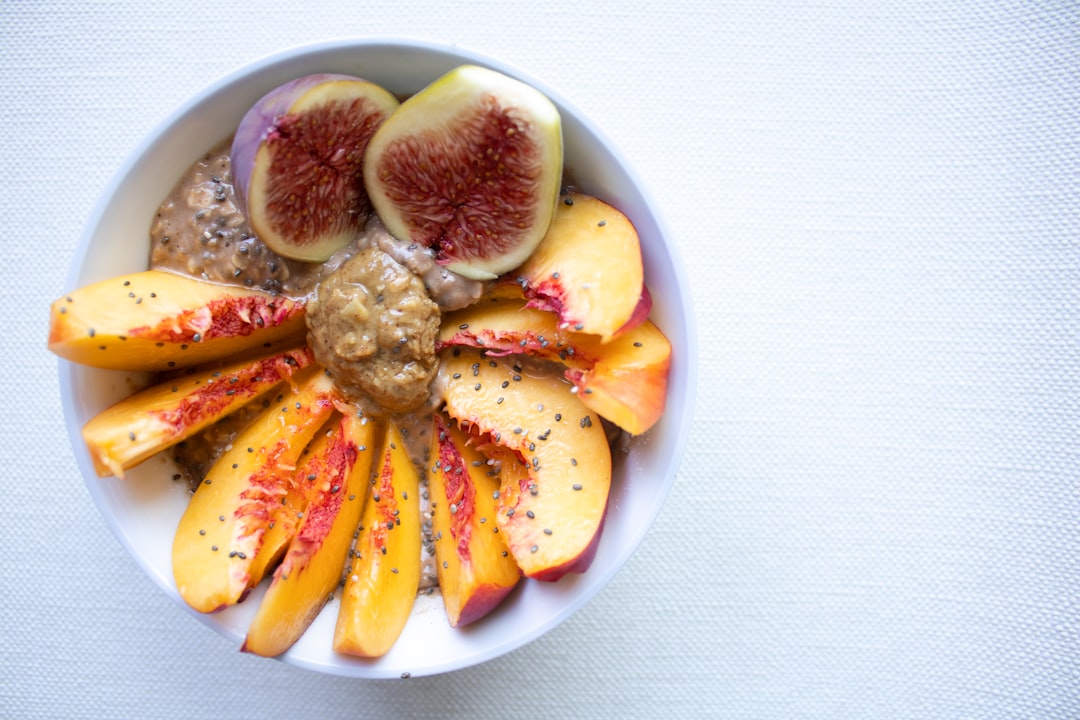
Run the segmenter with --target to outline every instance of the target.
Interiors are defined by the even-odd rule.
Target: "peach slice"
[[[312,474],[307,469],[307,464],[320,461],[318,457],[313,458],[311,444],[301,454],[300,462],[304,462],[288,479],[287,486],[279,504],[270,509],[270,520],[250,568],[252,586],[266,576],[282,559],[303,520],[308,504],[315,495],[315,487],[313,482],[304,481]],[[327,425],[334,425],[335,419],[331,418]]]
[[[370,474],[375,424],[351,414],[344,416],[331,431],[319,436],[313,443],[306,463],[297,472],[299,481],[313,486],[313,498],[306,506],[301,523],[258,608],[241,649],[247,652],[268,657],[277,656],[289,649],[300,637],[325,605],[340,581],[347,553],[360,519]]]
[[[300,454],[334,410],[335,392],[331,381],[318,366],[302,371],[279,399],[243,430],[210,469],[188,504],[176,530],[172,552],[174,578],[180,595],[194,609],[200,612],[212,612],[240,601],[249,589],[262,578],[252,575],[251,569],[274,511],[286,494]]]
[[[269,512],[270,519],[263,534],[261,542],[249,569],[251,579],[248,585],[253,586],[270,573],[281,560],[301,523],[308,504],[313,496],[310,488],[297,481],[299,470],[286,480],[286,488],[279,504],[272,507]]]
[[[551,582],[570,572],[585,572],[592,560],[607,504],[611,480],[611,450],[598,416],[585,407],[566,380],[548,366],[526,367],[522,358],[490,358],[472,349],[456,348],[443,352],[440,373],[445,411],[462,426],[514,452],[524,463],[524,473],[502,477],[498,523],[513,557],[526,576]]]
[[[48,349],[66,360],[96,368],[155,371],[192,366],[279,344],[285,348],[302,343],[305,331],[303,302],[241,287],[227,287],[168,272],[148,270],[90,284],[56,300],[51,307]]]
[[[221,367],[187,374],[151,386],[125,399],[94,416],[83,428],[82,433],[98,475],[123,477],[124,472],[164,449],[184,440],[247,403],[263,395],[294,374],[314,362],[312,353],[305,347]]]
[[[644,291],[644,275],[639,237],[631,221],[620,211],[592,196],[571,192],[563,195],[547,233],[537,248],[515,273],[532,307],[551,311],[559,316],[559,328],[599,335],[604,343],[632,326],[632,320],[644,319],[652,302]]]
[[[577,388],[581,400],[586,406],[631,434],[637,435],[645,432],[657,422],[665,409],[672,345],[654,323],[647,320],[605,344],[598,336],[561,330],[555,317],[549,312],[527,307],[525,300],[510,293],[500,293],[469,308],[446,314],[441,325],[437,347],[468,346],[485,349],[489,355],[519,353],[557,361],[566,366],[565,376]]]
[[[301,464],[289,479],[288,486],[280,504],[272,509],[270,522],[263,536],[262,543],[251,566],[251,576],[255,582],[264,577],[279,563],[291,543],[304,519],[309,503],[316,498],[319,491],[318,477],[325,472],[326,459],[314,452],[313,443],[304,449],[299,460]],[[328,424],[336,426],[341,420],[332,418]],[[327,433],[333,436],[333,427],[327,427]],[[338,403],[339,410],[346,406]]]
[[[597,361],[590,367],[570,360],[565,376],[578,388],[583,403],[606,419],[633,435],[639,435],[650,429],[660,418],[665,410],[672,349],[669,341],[656,325],[648,320],[603,346],[593,342],[583,342],[578,345],[581,357],[596,357]]]
[[[375,463],[372,482],[353,550],[352,565],[348,568],[333,641],[334,651],[364,657],[383,656],[394,644],[407,622],[419,587],[421,540],[418,473],[407,452],[398,428],[391,422]]]
[[[493,610],[518,583],[522,573],[509,553],[496,524],[495,498],[498,494],[499,480],[484,456],[458,427],[437,413],[435,417],[431,453],[433,463],[429,475],[435,554],[439,585],[450,625],[456,627],[475,622]]]

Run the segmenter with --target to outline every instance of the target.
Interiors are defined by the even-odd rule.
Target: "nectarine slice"
[[[407,452],[397,426],[390,423],[380,451],[376,456],[372,480],[346,577],[333,643],[334,651],[365,657],[379,657],[388,652],[402,632],[411,612],[419,586],[421,544],[418,473]]]
[[[275,508],[280,505],[290,485],[290,479],[302,451],[334,410],[335,392],[331,381],[318,366],[313,366],[304,371],[281,393],[281,397],[242,431],[209,470],[185,509],[175,534],[172,555],[174,578],[181,597],[198,612],[212,612],[238,602],[261,578],[252,576],[251,568]]]
[[[303,521],[308,505],[317,495],[320,486],[315,482],[325,463],[323,458],[313,454],[311,444],[302,451],[299,460],[301,464],[289,479],[288,485],[280,504],[272,509],[270,522],[263,536],[261,544],[251,565],[251,576],[255,582],[267,575],[281,560]],[[331,418],[329,426],[337,424],[339,419]],[[332,427],[328,427],[326,431],[332,433]]]
[[[527,307],[525,300],[505,293],[484,300],[473,306],[447,314],[441,324],[438,347],[467,346],[485,349],[489,355],[518,353],[535,356],[559,362],[566,366],[565,376],[573,383],[583,404],[631,434],[637,435],[649,430],[659,419],[665,410],[672,344],[649,319],[605,344],[598,336],[561,330],[554,315],[549,312]]]
[[[643,317],[637,310],[644,297],[644,274],[639,236],[632,223],[622,212],[594,197],[575,192],[562,195],[549,229],[537,248],[515,273],[533,307],[552,311],[559,316],[559,328],[598,335],[605,341],[630,328],[632,318]]]
[[[158,452],[187,438],[274,388],[281,382],[314,362],[312,353],[305,347],[221,367],[182,375],[151,386],[125,399],[94,416],[83,428],[82,433],[98,475],[123,477],[124,471],[137,465]]]
[[[456,627],[475,622],[493,610],[518,583],[522,573],[509,553],[496,524],[495,499],[498,495],[499,481],[496,473],[469,437],[438,412],[435,416],[431,453],[432,464],[428,477],[438,582],[450,625]]]
[[[283,653],[297,641],[318,614],[339,584],[347,553],[358,525],[366,496],[372,458],[375,453],[373,442],[375,423],[351,414],[342,417],[332,430],[317,437],[312,444],[307,461],[297,471],[298,482],[312,486],[314,496],[306,506],[300,525],[260,604],[241,649],[254,654],[270,657]]]
[[[518,364],[523,358],[490,358],[472,349],[456,348],[443,352],[440,371],[446,412],[462,426],[512,451],[525,467],[520,475],[507,474],[501,478],[499,525],[513,558],[526,576],[542,580],[556,580],[569,572],[584,572],[592,562],[607,503],[611,480],[611,451],[598,415],[586,408],[569,384],[553,367]]]
[[[90,367],[139,371],[157,371],[191,366],[231,357],[260,347],[279,346],[285,348],[302,343],[305,331],[303,302],[246,288],[220,285],[169,272],[148,270],[90,284],[56,300],[51,307],[48,349],[62,358]]]

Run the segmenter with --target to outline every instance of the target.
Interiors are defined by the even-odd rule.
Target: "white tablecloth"
[[[770,1],[471,3],[412,2],[98,2],[6,0],[0,6],[0,219],[8,273],[0,305],[11,404],[0,417],[4,519],[0,524],[0,592],[5,616],[0,655],[0,716],[7,718],[384,717],[1066,718],[1080,716],[1080,13],[1074,3],[1003,0],[814,3]],[[75,240],[107,180],[138,141],[184,99],[227,71],[286,47],[331,37],[399,34],[456,44],[504,59],[563,92],[627,152],[663,208],[694,287],[701,357],[696,421],[676,487],[641,548],[605,591],[555,631],[505,657],[456,674],[400,681],[349,681],[247,656],[174,605],[129,559],[97,513],[76,471],[60,411],[55,361],[44,349],[48,303],[61,292]]]

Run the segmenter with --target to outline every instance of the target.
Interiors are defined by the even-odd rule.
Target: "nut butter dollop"
[[[369,245],[320,282],[307,306],[308,341],[318,361],[328,372],[341,392],[351,401],[370,412],[404,413],[417,409],[425,403],[438,363],[434,348],[440,321],[440,307],[429,298],[422,280],[380,248]]]

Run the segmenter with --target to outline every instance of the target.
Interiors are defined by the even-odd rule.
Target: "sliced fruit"
[[[301,452],[296,470],[289,476],[286,491],[279,504],[273,507],[270,514],[270,521],[250,569],[252,579],[261,579],[278,565],[296,534],[305,516],[309,504],[317,495],[319,489],[318,476],[325,471],[325,458],[313,452],[313,442]],[[328,434],[333,435],[333,428],[340,424],[340,418],[334,415],[315,436],[316,440]],[[338,408],[346,407],[339,402]]]
[[[497,521],[513,557],[526,576],[542,580],[556,580],[569,572],[584,572],[592,561],[606,508],[611,480],[611,451],[599,417],[583,405],[567,381],[549,366],[525,367],[516,359],[486,357],[476,350],[457,348],[442,352],[441,374],[446,412],[464,428],[509,450],[525,465],[520,477],[503,470]]]
[[[99,413],[84,426],[82,433],[98,475],[123,477],[124,471],[137,465],[158,452],[181,441],[231,413],[246,403],[266,393],[299,370],[312,365],[313,355],[306,347],[251,360],[241,361],[224,367],[185,374],[142,390]]]
[[[550,224],[561,182],[563,155],[561,120],[557,108],[538,90],[490,69],[467,65],[452,70],[410,98],[375,132],[364,158],[364,181],[375,211],[393,235],[436,250],[437,259],[453,271],[473,279],[490,279],[519,265],[534,251]]]
[[[321,435],[314,441],[307,462],[298,471],[298,481],[314,486],[313,498],[307,505],[300,525],[260,604],[241,649],[254,654],[270,657],[282,654],[297,641],[318,614],[339,584],[348,551],[358,525],[366,496],[374,448],[375,423],[348,414],[336,423],[332,431]]]
[[[563,195],[547,233],[534,252],[517,271],[518,279],[533,307],[552,311],[559,316],[559,328],[599,335],[604,342],[632,327],[632,321],[646,317],[652,300],[644,290],[644,276],[639,237],[632,223],[622,212],[594,197],[575,192]]]
[[[444,316],[440,331],[439,349],[450,346],[467,346],[485,349],[489,355],[525,354],[559,362],[566,366],[565,375],[574,385],[583,404],[633,435],[644,433],[658,421],[665,409],[671,354],[671,343],[652,322],[647,320],[605,344],[598,336],[561,330],[553,313],[528,307],[525,300],[510,293],[502,293],[470,307]]]
[[[275,509],[283,500],[301,452],[334,410],[335,393],[332,383],[318,367],[310,367],[295,378],[296,385],[288,386],[279,402],[272,405],[238,435],[231,446],[213,465],[189,502],[176,531],[172,552],[174,578],[180,595],[194,609],[200,612],[212,612],[237,602],[262,578],[252,575],[251,568]]]
[[[48,350],[69,361],[93,367],[137,371],[156,371],[193,366],[239,355],[257,348],[290,347],[302,343],[305,331],[303,302],[246,288],[218,285],[169,272],[149,270],[106,280],[83,287],[53,302],[51,309]]]
[[[500,533],[508,543],[508,547],[516,562],[520,560],[523,573],[534,580],[555,582],[567,573],[587,571],[593,561],[602,531],[606,505],[591,540],[580,549],[571,561],[557,564],[543,558],[535,558],[556,530],[544,524],[536,524],[537,514],[546,515],[549,507],[537,507],[537,503],[528,501],[539,492],[539,485],[530,477],[529,466],[513,451],[500,445],[490,444],[482,448],[499,470],[500,484],[496,505],[496,517]]]
[[[432,466],[428,477],[432,511],[434,543],[439,586],[450,625],[456,627],[474,622],[491,612],[518,583],[521,573],[497,528],[495,501],[499,488],[497,475],[470,438],[440,413],[435,414],[431,454]]]
[[[650,429],[662,417],[666,404],[667,390],[671,359],[671,344],[655,324],[647,320],[632,330],[605,344],[583,342],[579,345],[582,359],[590,356],[596,358],[595,363],[590,366],[574,357],[569,360],[565,376],[577,387],[583,403],[603,417],[633,435],[639,435]]]
[[[635,328],[649,318],[653,304],[652,297],[647,285],[643,285],[641,295],[632,314],[625,324],[614,333],[615,338]]]
[[[321,262],[348,244],[365,224],[371,208],[362,180],[363,154],[375,130],[398,106],[398,100],[386,90],[360,78],[338,74],[313,74],[288,82],[262,97],[243,117],[234,137],[231,152],[233,179],[251,226],[260,239],[281,256],[299,260]]]
[[[363,513],[350,567],[347,572],[333,643],[334,651],[365,657],[378,657],[389,651],[405,626],[411,611],[419,585],[421,548],[418,474],[407,453],[399,431],[395,425],[390,424],[375,463],[369,494]]]

